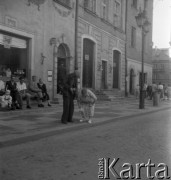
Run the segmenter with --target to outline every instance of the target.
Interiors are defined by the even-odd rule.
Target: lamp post
[[[134,18],[136,18],[137,25],[141,28],[142,38],[142,52],[141,50],[142,58],[141,70],[140,83],[140,92],[139,105],[139,109],[144,109],[144,45],[145,37],[149,30],[149,26],[150,24],[146,16],[146,12],[145,9],[142,13],[141,10],[138,15]]]

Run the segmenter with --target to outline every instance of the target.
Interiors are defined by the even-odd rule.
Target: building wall
[[[98,68],[101,64],[103,60],[107,62],[107,89],[112,89],[113,87],[113,50],[118,50],[121,54],[121,58],[119,66],[119,89],[123,91],[124,91],[125,81],[125,40],[124,27],[125,21],[124,23],[125,14],[124,16],[125,10],[125,3],[126,2],[122,1],[122,19],[123,17],[122,24],[122,28],[120,29],[115,28],[112,23],[112,16],[113,18],[112,9],[112,5],[114,4],[109,5],[110,9],[109,11],[108,18],[106,21],[101,18],[101,5],[102,1],[98,0],[96,6],[96,12],[93,13],[88,11],[84,9],[84,6],[83,1],[80,1],[79,8],[78,34],[78,58],[79,68],[81,71],[81,76],[83,72],[83,42],[84,38],[87,38],[91,40],[95,43],[95,66],[94,70],[95,78],[95,89],[99,90],[102,86],[101,85],[102,71]],[[112,3],[112,1],[109,2]],[[82,83],[82,78],[81,81]]]
[[[165,84],[171,86],[171,58],[169,56],[169,49],[157,49],[159,50],[154,50],[153,57],[153,82],[157,83],[157,84],[161,82],[163,84]]]
[[[127,56],[128,64],[127,68],[128,74],[128,78],[127,84],[128,82],[127,90],[129,93],[130,79],[130,70],[133,69],[136,74],[134,78],[136,83],[134,83],[133,88],[135,89],[137,82],[139,85],[139,73],[141,72],[142,58],[142,37],[141,28],[138,27],[135,16],[138,14],[140,9],[143,11],[144,7],[144,2],[146,1],[137,1],[137,8],[134,7],[132,3],[134,2],[131,0],[126,2],[128,3],[127,8],[128,6],[127,15]],[[152,83],[152,16],[153,6],[153,2],[152,0],[148,0],[146,10],[148,19],[151,24],[149,27],[149,31],[146,35],[145,37],[144,52],[144,73],[147,73],[147,81],[148,83]],[[134,48],[131,45],[131,34],[132,28],[133,26],[136,30],[136,44]]]
[[[75,24],[75,0],[72,0],[72,7],[73,8],[69,9],[56,3],[52,0],[47,0],[42,4],[40,5],[39,10],[36,5],[32,3],[28,4],[28,0],[15,0],[15,2],[11,0],[7,0],[3,1],[0,1],[0,30],[7,31],[5,32],[13,33],[13,35],[17,35],[28,38],[29,42],[29,79],[32,75],[36,75],[38,78],[42,78],[45,83],[46,83],[51,96],[56,97],[57,73],[57,57],[55,56],[54,49],[57,53],[58,46],[62,43],[66,44],[69,49],[70,53],[69,62],[70,60],[70,72],[74,71],[74,46]],[[53,78],[52,82],[47,82],[47,71],[52,69],[53,73]],[[54,44],[50,44],[51,38],[55,38],[56,48],[54,48]],[[13,25],[8,23],[7,19],[16,22]],[[42,64],[42,59],[41,55],[45,56],[44,62]]]

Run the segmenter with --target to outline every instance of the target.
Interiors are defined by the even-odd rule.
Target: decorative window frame
[[[132,26],[131,29],[131,47],[134,48],[136,47],[136,28]]]
[[[122,7],[122,3],[120,1],[116,0],[115,0],[113,6],[114,13],[113,14],[113,23],[115,27],[120,28],[122,23],[121,22],[121,16],[122,12],[121,14]],[[119,12],[117,6],[115,5],[118,4],[119,6]]]
[[[63,6],[68,9],[72,9],[72,0],[70,0],[69,4],[67,4],[60,0],[53,0],[54,2],[59,4],[59,5]]]
[[[132,6],[133,8],[138,9],[138,0],[132,0]],[[136,3],[135,4],[135,2],[136,2]]]
[[[84,9],[96,14],[97,2],[97,0],[84,0]],[[90,8],[90,4],[91,6],[93,8]],[[90,3],[90,1],[91,1],[91,2]]]
[[[102,5],[101,3],[102,8],[101,6],[102,12],[101,16],[102,18],[103,19],[107,21],[108,19],[108,5],[109,1],[108,4],[106,0],[102,0]]]

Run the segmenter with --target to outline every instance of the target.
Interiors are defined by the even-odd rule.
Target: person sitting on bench
[[[32,96],[32,97],[36,97],[38,101],[38,107],[44,107],[43,102],[42,104],[43,97],[41,89],[38,88],[36,81],[36,76],[32,76],[32,80],[29,84],[29,90]]]
[[[19,82],[17,82],[17,92],[18,90],[17,97],[17,101],[19,105],[19,109],[22,109],[23,107],[23,98],[26,98],[27,106],[28,109],[31,109],[30,102],[31,95],[25,91],[27,90],[26,83],[24,81],[24,77],[20,77],[19,80]]]
[[[42,91],[43,99],[43,100],[47,100],[48,102],[48,106],[51,106],[50,101],[49,94],[47,93],[47,89],[45,84],[43,82],[41,78],[40,78],[38,83],[37,84],[38,88]]]
[[[5,93],[5,84],[1,79],[0,81],[0,96],[4,95]]]
[[[17,83],[14,81],[15,77],[13,76],[12,75],[10,81],[7,81],[6,84],[6,88],[4,89],[9,90],[10,90],[10,94],[12,98],[12,104],[11,109],[14,110],[17,108],[19,108],[17,100],[17,93],[18,95],[17,87]]]
[[[12,99],[12,97],[10,95],[10,91],[8,90],[6,90],[5,94],[2,96],[0,96],[0,107],[3,108],[7,108],[11,109]]]

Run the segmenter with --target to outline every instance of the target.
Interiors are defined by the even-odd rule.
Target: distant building
[[[169,51],[169,48],[166,48],[162,49],[153,49],[153,82],[157,83],[161,82],[162,84],[166,84],[170,86],[171,86],[171,59]]]

